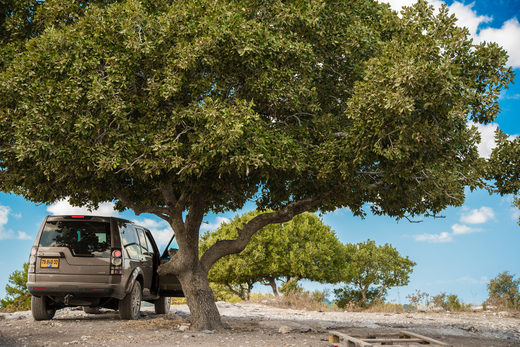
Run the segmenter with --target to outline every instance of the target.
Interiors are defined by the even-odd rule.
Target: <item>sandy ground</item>
[[[334,330],[349,334],[366,335],[374,333],[410,331],[450,344],[455,347],[506,347],[520,346],[520,316],[507,313],[434,313],[424,312],[402,313],[365,313],[305,311],[275,308],[256,303],[229,304],[221,301],[218,305],[223,320],[230,328],[220,332],[194,330],[190,327],[188,307],[184,305],[173,306],[169,315],[156,315],[151,307],[143,307],[139,321],[121,321],[115,311],[105,310],[100,314],[86,314],[79,310],[70,309],[59,311],[51,321],[35,322],[29,312],[20,312],[13,314],[0,314],[0,346],[97,346],[101,347],[146,346],[160,347],[173,346],[228,346],[239,347],[262,346],[332,346],[328,342],[329,331]]]

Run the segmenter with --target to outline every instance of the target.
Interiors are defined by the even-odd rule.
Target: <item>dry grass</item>
[[[174,316],[171,318],[158,318],[147,320],[137,320],[129,321],[125,322],[125,325],[134,329],[158,330],[159,329],[177,329],[183,325],[192,325],[188,320],[184,320],[179,317]]]
[[[283,295],[275,298],[273,295],[263,296],[250,301],[257,301],[263,304],[276,307],[299,310],[320,311],[337,311],[337,308],[331,307],[326,303],[324,301],[324,297],[327,293],[301,291],[293,290],[287,295]]]

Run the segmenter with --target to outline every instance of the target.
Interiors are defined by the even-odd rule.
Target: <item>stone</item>
[[[182,324],[179,328],[179,331],[187,331],[189,328],[189,326],[183,325]]]
[[[283,326],[281,326],[279,330],[280,333],[285,334],[289,333],[291,330],[291,328],[285,325]]]

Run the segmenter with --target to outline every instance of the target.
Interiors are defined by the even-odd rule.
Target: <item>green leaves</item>
[[[336,292],[342,297],[341,303],[347,304],[351,300],[361,303],[365,307],[378,299],[383,297],[387,290],[393,287],[407,285],[409,281],[409,276],[413,271],[413,267],[417,264],[406,257],[402,257],[395,248],[388,244],[377,246],[374,241],[368,240],[364,242],[356,244],[346,244],[346,266],[343,273],[340,277],[340,281],[346,283],[347,287]]]
[[[290,222],[282,224],[272,224],[259,230],[252,238],[245,250],[238,254],[230,255],[222,258],[214,264],[209,273],[209,280],[215,283],[229,285],[253,284],[257,282],[269,282],[270,278],[276,279],[288,282],[292,279],[296,284],[298,280],[303,279],[329,283],[334,283],[338,281],[338,268],[342,265],[343,255],[342,245],[328,226],[324,225],[318,217],[310,213],[304,213],[297,216]],[[218,240],[229,240],[236,239],[242,225],[261,213],[255,211],[237,217],[231,222],[222,226],[213,233],[207,233],[202,237],[199,249],[201,255]]]
[[[325,212],[348,206],[356,215],[364,215],[366,202],[378,207],[372,212],[401,218],[410,215],[438,213],[447,206],[463,204],[465,186],[482,186],[483,163],[476,151],[477,135],[465,125],[468,118],[487,124],[497,116],[497,92],[511,80],[513,72],[504,68],[506,53],[494,44],[474,46],[465,30],[455,26],[455,20],[445,9],[436,16],[424,0],[405,10],[401,19],[384,4],[366,0],[339,2],[322,1],[266,2],[240,0],[223,3],[203,0],[179,3],[126,1],[111,3],[66,3],[61,0],[51,0],[29,12],[20,33],[12,33],[1,43],[6,55],[0,73],[0,161],[2,190],[22,192],[32,201],[48,203],[72,195],[82,204],[116,200],[115,190],[125,193],[136,205],[165,206],[165,200],[157,188],[168,184],[176,195],[206,193],[207,211],[239,210],[250,199],[260,208],[280,209],[291,202],[335,192],[334,197],[315,207]],[[4,24],[13,30],[16,19],[8,16]]]

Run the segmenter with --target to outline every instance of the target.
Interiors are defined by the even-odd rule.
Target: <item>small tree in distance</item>
[[[407,285],[409,282],[409,276],[413,271],[413,267],[417,264],[406,257],[402,257],[395,248],[388,244],[381,246],[376,246],[375,241],[367,240],[356,245],[352,244],[346,244],[346,266],[341,278],[341,282],[345,282],[347,286],[341,289],[336,289],[335,293],[339,303],[343,307],[351,301],[357,302],[361,307],[367,307],[378,300],[384,297],[389,289],[393,287]]]
[[[494,301],[499,301],[507,308],[511,308],[520,309],[520,278],[515,280],[514,275],[510,275],[508,271],[504,271],[491,280],[487,285],[489,296],[489,301],[493,304]]]
[[[334,283],[338,281],[338,273],[343,263],[343,246],[336,236],[334,232],[315,215],[311,213],[302,213],[286,223],[268,225],[257,232],[252,238],[245,250],[240,253],[224,257],[215,263],[209,273],[209,281],[227,286],[229,290],[244,300],[249,300],[254,283],[261,283],[271,287],[274,295],[279,296],[276,281],[282,280],[285,294],[297,286],[300,279],[306,279],[323,283]],[[254,211],[237,217],[229,223],[223,225],[215,232],[206,232],[201,239],[200,250],[201,254],[219,240],[235,239],[243,225],[262,212]]]
[[[8,312],[29,310],[31,303],[31,296],[27,289],[26,285],[27,279],[28,264],[24,262],[22,271],[18,270],[15,271],[9,276],[8,283],[5,288],[6,292],[6,298],[0,300],[0,310]]]

